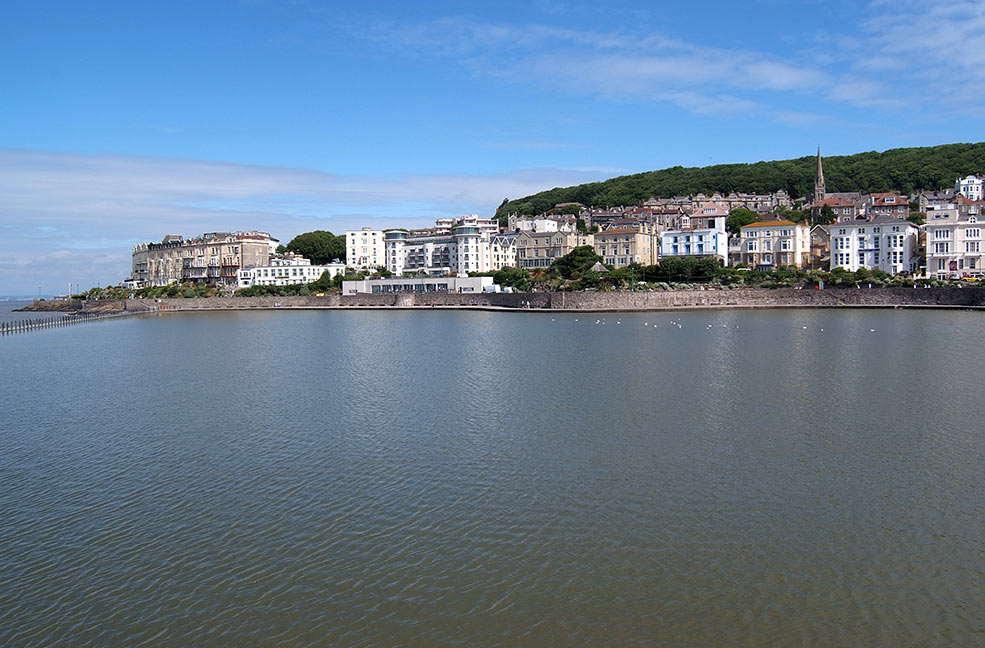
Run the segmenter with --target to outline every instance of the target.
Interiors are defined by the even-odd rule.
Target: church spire
[[[823,173],[822,162],[820,151],[820,147],[818,147],[817,158],[817,164],[814,194],[814,202],[816,203],[822,201],[825,196],[825,182]]]

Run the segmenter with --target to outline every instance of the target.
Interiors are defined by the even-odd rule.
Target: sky
[[[982,140],[979,129],[985,107],[985,2],[885,0],[871,2],[748,0],[744,2],[608,0],[604,3],[555,0],[457,2],[266,0],[62,2],[9,0],[0,6],[0,295],[58,294],[69,287],[117,284],[130,274],[131,246],[173,233],[191,236],[214,231],[263,230],[285,243],[303,231],[431,225],[435,218],[474,213],[490,217],[502,200],[551,188],[661,168],[803,157],[820,149],[828,155]]]

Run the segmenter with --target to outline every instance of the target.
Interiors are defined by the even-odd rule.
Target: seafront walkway
[[[838,287],[819,290],[791,288],[771,289],[757,288],[655,291],[439,294],[368,294],[278,297],[234,297],[103,300],[91,303],[78,302],[73,314],[0,323],[0,334],[28,331],[137,315],[239,310],[309,310],[382,309],[479,310],[521,312],[615,312],[696,309],[825,308],[901,308],[985,310],[985,287],[898,288],[866,287]],[[59,306],[49,303],[35,303],[36,308],[50,313]]]

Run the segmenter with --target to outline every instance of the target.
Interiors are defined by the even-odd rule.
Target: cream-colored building
[[[982,215],[976,212],[963,213],[954,208],[928,209],[926,221],[926,276],[936,278],[959,278],[965,276],[982,277],[985,259],[982,240],[983,224]]]
[[[621,226],[613,227],[594,234],[594,247],[597,254],[603,257],[604,263],[616,267],[622,267],[635,263],[643,265],[653,265],[658,263],[660,239],[654,228],[646,223],[639,223],[634,227],[627,227]]]
[[[577,232],[540,232],[522,231],[516,235],[516,267],[532,269],[549,267],[555,259],[563,256],[569,253],[577,247],[584,245],[593,246],[593,235]]]
[[[805,224],[782,220],[758,222],[743,226],[740,230],[741,254],[740,261],[750,266],[793,266],[797,268],[805,268],[809,265],[811,244],[809,227]]]
[[[132,251],[132,280],[142,286],[157,286],[188,282],[235,286],[238,281],[238,271],[243,268],[267,265],[273,248],[278,242],[267,233],[253,231],[229,233],[207,233],[198,238],[186,239],[179,235],[168,235],[159,243],[146,243],[135,246]]]
[[[386,265],[385,248],[385,233],[380,230],[375,230],[370,227],[364,227],[359,230],[346,230],[346,259],[344,259],[348,266],[355,268],[364,268],[373,269]]]

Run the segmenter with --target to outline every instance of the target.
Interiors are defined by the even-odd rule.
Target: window
[[[980,238],[980,228],[969,228],[965,230],[965,238],[976,239]]]

